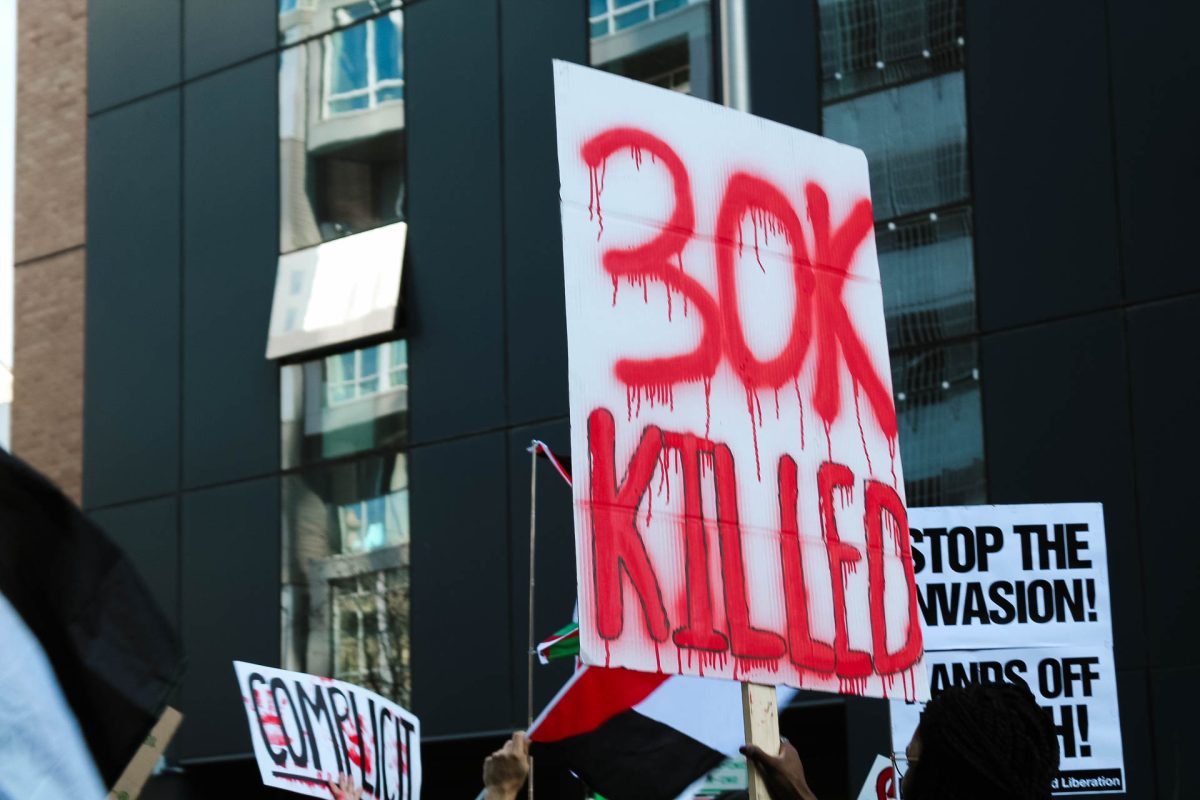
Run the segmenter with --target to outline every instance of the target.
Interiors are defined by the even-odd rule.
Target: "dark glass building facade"
[[[128,549],[182,635],[191,667],[175,701],[188,717],[148,797],[262,796],[231,663],[237,659],[335,675],[395,696],[423,719],[426,797],[475,796],[481,758],[524,719],[530,438],[568,444],[565,330],[550,59],[564,58],[719,102],[726,94],[722,3],[717,0],[163,0],[90,2],[84,507]],[[861,147],[869,159],[901,442],[910,505],[1100,500],[1105,507],[1129,796],[1184,797],[1186,754],[1195,749],[1200,649],[1191,635],[1200,606],[1200,548],[1187,523],[1200,434],[1188,410],[1200,402],[1191,349],[1200,312],[1200,271],[1186,250],[1198,117],[1190,98],[1200,59],[1190,41],[1198,13],[1184,4],[1070,0],[1048,3],[971,0],[744,0],[750,111]],[[408,225],[400,307],[391,331],[271,361],[264,354],[284,257],[398,223]],[[781,716],[823,799],[853,796],[874,754],[888,751],[886,706],[874,701],[805,694]],[[570,613],[574,589],[570,496],[547,468],[539,495],[538,619],[547,634]],[[539,670],[535,702],[551,698],[568,667]],[[543,797],[569,796],[563,776],[546,773]]]

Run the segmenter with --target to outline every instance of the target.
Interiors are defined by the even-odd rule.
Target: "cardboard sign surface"
[[[1025,683],[1050,715],[1060,742],[1060,771],[1053,785],[1054,795],[1124,793],[1124,767],[1114,660],[1103,509],[1100,504],[1072,504],[951,507],[911,509],[910,528],[925,636],[926,660],[932,696],[951,686],[985,682]],[[902,754],[919,722],[920,704],[892,703],[892,734],[894,751]]]
[[[394,800],[418,800],[421,786],[420,725],[416,717],[392,701],[366,689],[337,680],[240,662],[234,664],[258,764],[265,785],[329,800],[329,783],[337,783],[340,775],[349,775],[367,798]]]
[[[574,494],[582,658],[585,663],[654,672],[690,674],[877,696],[912,697],[925,691],[922,654],[865,156],[857,149],[682,95],[557,61],[555,75],[568,336],[572,447],[577,464]]]
[[[108,795],[108,800],[137,800],[143,790],[145,785],[175,734],[183,718],[179,711],[168,705],[121,775]]]
[[[909,516],[918,589],[920,594],[927,649],[938,650],[1020,646],[1111,645],[1111,622],[1103,509],[1099,504],[1072,503],[1049,505],[982,506],[912,509]]]

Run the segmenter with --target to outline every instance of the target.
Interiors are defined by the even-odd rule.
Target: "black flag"
[[[156,721],[184,668],[179,640],[136,571],[113,542],[50,482],[13,456],[0,449],[0,592],[41,650],[82,733],[104,786],[112,786]],[[28,721],[0,719],[0,733],[21,736],[21,730],[4,731],[5,726],[28,726]],[[37,655],[32,650],[0,645],[0,660],[15,652]],[[31,658],[30,671],[37,669],[41,659]]]

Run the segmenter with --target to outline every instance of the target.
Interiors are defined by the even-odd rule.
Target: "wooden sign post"
[[[769,755],[778,754],[780,747],[776,686],[742,682],[742,701],[746,744],[756,745]],[[747,767],[748,790],[749,800],[770,800],[762,774],[751,763]]]
[[[182,722],[182,714],[168,705],[117,781],[108,795],[106,800],[136,800],[140,795],[159,760]]]

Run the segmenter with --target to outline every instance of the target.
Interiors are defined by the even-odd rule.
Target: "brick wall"
[[[14,452],[34,465],[78,501],[82,476],[82,437],[84,346],[83,330],[85,259],[83,247],[79,247],[17,268],[15,282],[16,330],[14,364],[16,377],[13,410]]]
[[[32,463],[78,501],[81,493],[85,246],[86,62],[87,25],[85,0],[42,0],[19,3],[15,202],[15,335],[12,445],[14,453]]]

